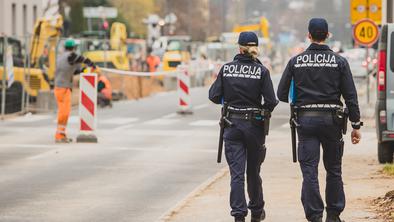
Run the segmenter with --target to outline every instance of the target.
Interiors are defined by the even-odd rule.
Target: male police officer
[[[272,83],[269,72],[261,63],[257,58],[258,54],[258,38],[254,32],[244,32],[239,35],[240,54],[236,55],[233,61],[224,65],[221,69],[216,80],[209,90],[209,99],[216,104],[227,103],[229,112],[226,117],[233,123],[233,127],[228,127],[224,129],[225,154],[231,173],[231,183],[230,204],[232,209],[231,214],[235,219],[236,222],[243,222],[248,212],[247,208],[251,210],[252,218],[252,222],[259,222],[265,218],[262,184],[260,176],[260,167],[265,157],[265,139],[263,121],[262,108],[271,112],[278,103],[275,96]],[[246,165],[247,183],[247,188],[250,200],[248,206],[246,202],[244,190],[245,172]],[[262,106],[262,97],[264,97],[264,103]]]
[[[318,167],[320,155],[320,143],[323,149],[323,162],[327,172],[326,183],[326,205],[327,217],[326,222],[341,222],[339,216],[345,206],[345,198],[341,174],[341,168],[344,142],[342,138],[343,122],[344,117],[342,103],[339,98],[343,96],[349,112],[349,118],[352,123],[353,130],[351,135],[353,144],[357,144],[361,137],[359,130],[361,125],[357,94],[350,69],[346,59],[331,51],[328,46],[324,44],[329,35],[328,30],[328,25],[325,19],[315,18],[310,20],[309,27],[309,37],[312,43],[306,51],[290,60],[284,72],[278,88],[278,99],[284,102],[288,102],[289,90],[291,83],[295,96],[292,102],[296,108],[298,127],[299,146],[298,157],[303,175],[302,202],[308,221],[321,222],[324,209],[324,205],[319,191],[318,174]]]

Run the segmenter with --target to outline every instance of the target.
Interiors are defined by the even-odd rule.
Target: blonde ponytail
[[[254,60],[255,59],[259,56],[259,48],[256,46],[240,46],[241,50],[247,55],[251,56]]]

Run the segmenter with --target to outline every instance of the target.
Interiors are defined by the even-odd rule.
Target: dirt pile
[[[394,190],[393,190],[389,192],[383,197],[380,197],[374,200],[373,202],[379,217],[383,218],[385,222],[394,222]]]

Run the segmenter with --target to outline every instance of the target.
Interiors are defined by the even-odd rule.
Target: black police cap
[[[244,46],[258,46],[258,39],[257,35],[253,32],[241,32],[239,36],[238,43],[239,45]]]
[[[309,23],[308,29],[309,33],[328,33],[328,24],[326,20],[322,18],[312,18]]]

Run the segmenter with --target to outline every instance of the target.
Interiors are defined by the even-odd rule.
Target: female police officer
[[[265,140],[262,111],[263,109],[272,112],[278,102],[276,98],[269,72],[257,58],[258,54],[258,38],[256,34],[252,32],[242,32],[239,37],[240,53],[236,55],[233,61],[224,65],[221,69],[216,80],[209,90],[209,99],[216,104],[220,104],[224,102],[228,104],[228,112],[225,116],[234,124],[224,129],[225,155],[230,169],[231,177],[231,183],[230,204],[232,209],[231,214],[234,217],[236,222],[243,222],[247,213],[247,208],[251,209],[252,222],[259,222],[265,218],[262,184],[260,176],[260,167],[265,157]],[[245,170],[245,166],[247,177],[247,188],[250,200],[247,206],[244,192]],[[262,96],[265,100],[262,106]]]

